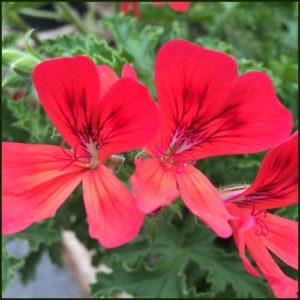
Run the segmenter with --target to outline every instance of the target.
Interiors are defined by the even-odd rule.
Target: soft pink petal
[[[273,252],[287,264],[296,269],[298,269],[298,222],[291,220],[275,215],[267,213],[265,217],[261,216],[257,216],[261,221],[265,222],[268,227],[268,234],[264,238],[264,244]]]
[[[2,230],[3,234],[10,234],[18,232],[26,228],[35,222],[51,217],[68,197],[80,182],[85,169],[76,165],[72,164],[65,168],[69,163],[68,161],[56,159],[56,154],[60,155],[61,151],[60,147],[53,146],[15,143],[7,143],[2,143],[2,153],[3,157],[2,166],[2,173],[3,177],[2,188]]]
[[[130,78],[136,81],[138,81],[138,78],[136,73],[133,67],[131,66],[133,65],[128,64],[124,64],[122,69],[121,76],[123,78]]]
[[[265,277],[272,289],[272,290],[276,297],[281,298],[297,298],[298,284],[296,281],[286,276],[278,266],[268,251],[263,242],[262,236],[257,236],[254,230],[249,230],[245,236],[245,241],[247,246],[250,253],[257,265],[260,270]]]
[[[212,229],[218,236],[226,238],[232,234],[231,226],[228,224],[228,220],[233,219],[226,209],[218,193],[215,188],[206,177],[201,172],[191,165],[188,165],[183,168],[182,172],[176,174],[178,185],[184,202],[189,209]]]
[[[149,158],[144,160],[138,159],[135,161],[136,167],[135,173],[131,176],[131,183],[133,187],[137,200],[137,204],[140,209],[145,213],[149,213],[154,211],[162,206],[170,204],[179,194],[177,187],[176,178],[173,170],[166,167],[161,164],[157,159],[153,158]]]
[[[143,223],[143,214],[136,208],[136,201],[128,190],[104,165],[100,164],[98,168],[87,172],[83,180],[83,191],[84,201],[88,218],[90,236],[98,240],[103,247],[110,248],[121,246],[134,238],[139,231]]]
[[[117,75],[112,68],[106,65],[98,65],[97,68],[100,78],[100,87],[101,85],[100,94],[100,98],[102,99],[103,97],[115,82],[117,82],[119,79]]]
[[[281,207],[297,203],[298,201],[298,131],[290,137],[286,142],[269,151],[264,158],[260,168],[254,181],[250,187],[243,193],[243,197],[247,197],[254,200],[256,209],[268,209]]]
[[[239,207],[232,203],[225,206],[228,210],[236,219],[231,220],[230,223],[232,227],[234,239],[236,244],[238,248],[239,254],[246,269],[249,273],[256,276],[260,276],[259,272],[253,267],[245,253],[245,243],[244,234],[255,225],[255,220],[248,211],[240,209]]]

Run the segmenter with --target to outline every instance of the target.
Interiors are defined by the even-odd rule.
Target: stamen
[[[269,232],[269,229],[265,222],[262,221],[262,220],[255,218],[256,224],[258,224],[260,228],[260,232],[259,230],[255,231],[255,234],[258,236],[267,236]]]

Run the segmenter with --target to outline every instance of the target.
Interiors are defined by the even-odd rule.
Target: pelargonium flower
[[[294,204],[298,202],[298,131],[284,143],[268,152],[263,161],[254,182],[247,188],[235,188],[219,191],[226,204],[228,211],[237,218],[230,221],[231,226],[232,225],[234,238],[241,258],[245,267],[250,274],[259,276],[258,271],[253,267],[245,254],[245,246],[246,246],[261,272],[269,283],[276,297],[297,298],[298,285],[296,281],[290,278],[284,274],[268,251],[270,251],[277,255],[280,259],[293,268],[298,269],[298,226],[297,222],[269,213],[266,210]]]
[[[121,2],[119,8],[121,13],[128,14],[130,11],[132,9],[135,16],[139,19],[141,16],[141,14],[139,8],[139,3],[137,2]],[[150,2],[154,5],[159,6],[166,4],[164,3],[167,3],[173,10],[182,12],[187,11],[190,5],[190,2]]]
[[[41,63],[33,70],[33,80],[42,105],[51,120],[65,141],[61,146],[2,142],[3,197],[2,202],[2,234],[13,234],[26,228],[33,223],[51,217],[81,181],[83,186],[83,197],[88,219],[90,236],[97,239],[104,247],[116,247],[133,239],[143,223],[143,214],[137,209],[134,197],[104,164],[111,154],[119,153],[138,148],[150,142],[159,129],[160,118],[157,106],[149,94],[147,88],[136,81],[136,76],[130,65],[125,65],[122,71],[122,79],[119,79],[112,69],[107,66],[96,66],[89,58],[83,56],[53,59]],[[64,147],[65,142],[70,146],[71,150]]]
[[[121,2],[119,8],[121,13],[128,14],[132,9],[134,14],[139,20],[141,16],[141,15],[139,7],[139,3],[137,2]]]
[[[277,98],[271,81],[265,73],[254,71],[238,76],[236,62],[229,56],[223,53],[207,49],[183,40],[173,40],[164,45],[159,51],[155,63],[155,81],[160,108],[162,115],[162,128],[154,140],[143,149],[151,156],[145,159],[140,158],[136,159],[136,170],[131,180],[136,196],[139,208],[145,213],[149,213],[169,204],[180,194],[186,206],[197,216],[201,219],[221,237],[227,237],[231,235],[232,231],[228,221],[231,217],[224,206],[218,193],[207,177],[193,166],[196,160],[208,157],[232,154],[251,153],[262,151],[278,144],[288,136],[292,127],[292,117],[289,111],[281,104]]]
[[[152,2],[153,5],[160,6],[166,4],[168,4],[173,10],[183,12],[188,10],[190,5],[190,2]]]

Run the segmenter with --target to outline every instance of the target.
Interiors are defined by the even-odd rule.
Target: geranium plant
[[[90,251],[93,266],[105,265],[111,268],[111,274],[99,272],[90,289],[90,297],[114,297],[120,290],[135,297],[174,298],[297,297],[298,285],[295,271],[298,267],[298,156],[297,105],[297,50],[294,44],[297,9],[294,3],[282,4],[254,3],[129,2],[115,3],[84,2],[81,11],[65,2],[32,4],[31,8],[19,2],[3,3],[3,69],[2,214],[2,283],[5,291],[18,272],[25,283],[32,277],[42,252],[47,252],[55,263],[61,265],[61,236],[66,229],[74,232],[79,242]],[[63,34],[57,29],[52,37],[44,36],[39,25],[32,29],[28,17],[41,18],[67,25],[71,33]],[[15,239],[27,240],[29,247],[27,256],[13,257],[6,246]]]

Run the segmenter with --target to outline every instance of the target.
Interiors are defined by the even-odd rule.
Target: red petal
[[[168,2],[168,5],[174,10],[183,12],[188,10],[190,5],[190,2]]]
[[[120,79],[112,68],[106,65],[98,65],[97,68],[100,77],[101,89],[100,98],[102,99],[103,97],[112,86],[115,83]],[[122,78],[130,78],[136,81],[138,81],[137,75],[136,74],[133,68],[130,64],[124,64],[123,68],[122,69]]]
[[[2,143],[3,159],[2,163],[3,185],[2,214],[2,228],[4,234],[11,234],[22,230],[29,226],[33,223],[52,216],[72,192],[82,179],[82,173],[84,169],[76,165],[71,165],[67,168],[64,167],[69,163],[64,160],[59,160],[55,159],[56,155],[61,153],[60,147],[44,145],[40,145],[13,143]]]
[[[79,140],[79,134],[84,134],[89,126],[94,128],[100,99],[100,86],[99,77],[96,66],[89,58],[82,56],[78,56],[71,58],[64,58],[52,59],[41,63],[33,70],[33,80],[42,105],[50,118],[60,133],[71,147],[75,147]]]
[[[175,152],[179,153],[182,160],[198,159],[211,156],[230,154],[250,153],[265,150],[278,144],[288,136],[292,127],[292,117],[290,113],[277,99],[272,83],[268,76],[261,72],[251,72],[236,78],[236,63],[232,58],[225,54],[209,50],[182,40],[174,40],[164,45],[160,50],[157,57],[155,67],[155,81],[158,93],[158,97],[162,112],[165,117],[163,121],[163,132],[165,143],[164,148],[170,146],[172,139],[176,136],[177,143],[184,144]]]
[[[182,173],[176,175],[179,188],[184,202],[189,209],[212,229],[218,236],[226,238],[232,234],[231,226],[228,224],[228,220],[233,218],[226,209],[217,191],[207,178],[198,170],[192,166],[189,165],[184,167]]]
[[[139,9],[139,3],[135,2],[122,2],[120,5],[120,12],[123,12],[121,13],[127,14],[131,9],[132,8],[134,13],[137,18],[140,18],[141,16]]]
[[[3,187],[3,193],[7,194],[11,193],[20,194],[56,178],[67,174],[83,172],[85,169],[75,164],[70,164],[71,160],[62,152],[61,148],[57,146],[48,145],[26,144],[20,143],[2,142],[2,149],[3,154],[2,161],[2,167],[3,177],[2,181]],[[68,155],[72,156],[72,151],[65,150]]]
[[[159,51],[155,63],[155,81],[160,107],[164,117],[163,121],[163,125],[165,140],[171,141],[176,130],[181,130],[189,128],[193,132],[203,124],[204,125],[217,114],[221,111],[221,107],[229,93],[232,80],[236,77],[237,71],[236,63],[230,56],[216,51],[208,50],[184,40],[174,40],[165,44]]]
[[[135,192],[138,207],[145,213],[149,213],[156,210],[162,206],[170,204],[179,194],[177,187],[176,178],[173,170],[167,168],[162,165],[157,159],[153,158],[143,160],[139,159],[135,160],[136,168],[135,172],[131,179],[131,183]]]
[[[273,252],[287,264],[296,269],[298,269],[298,222],[294,221],[278,216],[271,214],[267,214],[265,218],[259,217],[268,227],[268,234],[264,237],[264,244]]]
[[[121,2],[119,8],[120,12],[121,12],[125,14],[127,14],[129,10],[129,8],[131,5],[130,3],[132,2]]]
[[[100,90],[100,98],[102,99],[103,97],[115,82],[116,82],[120,79],[118,77],[112,68],[106,65],[98,65],[97,68],[100,78],[101,89]]]
[[[141,18],[141,14],[139,8],[139,3],[135,2],[134,1],[132,5],[133,7],[133,11],[135,16],[139,19]]]
[[[117,247],[128,242],[134,238],[142,226],[143,220],[143,214],[137,209],[134,197],[131,194],[123,184],[104,166],[100,164],[98,168],[87,172],[83,180],[83,195],[89,223],[89,232],[90,236],[97,239],[101,245],[107,248]]]
[[[253,183],[243,195],[244,196],[252,197],[255,201],[255,208],[260,209],[268,209],[281,207],[297,203],[298,201],[298,131],[284,143],[268,152],[263,161],[257,175]]]
[[[204,157],[228,154],[252,153],[262,151],[279,144],[290,134],[292,127],[292,114],[281,104],[277,98],[271,81],[265,73],[259,72],[249,72],[235,79],[232,83],[232,89],[223,106],[221,114],[212,118],[208,125],[211,136],[207,143],[203,143],[196,147],[194,156],[200,157]]]
[[[235,217],[237,217],[237,219],[231,220],[230,223],[232,227],[233,231],[233,234],[235,242],[238,248],[239,254],[246,269],[249,273],[256,276],[261,276],[258,272],[253,266],[245,254],[245,243],[244,234],[255,224],[255,220],[248,211],[238,208],[235,204],[231,203],[227,205],[226,206],[226,207],[231,214]]]
[[[134,69],[130,64],[124,64],[122,70],[121,77],[124,78],[130,78],[136,81],[138,81],[138,78]]]
[[[128,78],[124,78],[115,83],[102,99],[99,108],[101,112],[99,124],[101,124],[100,135],[100,143],[103,147],[100,152],[100,158],[102,160],[111,154],[119,153],[135,149],[143,146],[150,142],[160,128],[160,115],[157,106],[151,97],[146,87]]]
[[[263,274],[270,285],[276,297],[281,298],[297,298],[298,283],[294,280],[285,275],[279,267],[271,256],[264,244],[263,239],[260,238],[263,236],[257,236],[254,230],[249,230],[245,236],[245,241],[251,255],[259,268]]]

